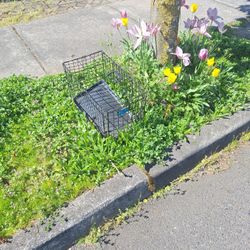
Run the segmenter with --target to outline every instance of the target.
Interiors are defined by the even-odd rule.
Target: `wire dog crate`
[[[70,92],[79,110],[85,113],[88,120],[92,121],[103,136],[112,135],[116,137],[119,131],[124,129],[134,121],[143,117],[146,98],[145,92],[141,83],[133,78],[108,56],[103,51],[99,51],[89,55],[74,59],[63,63],[64,70],[66,74]]]

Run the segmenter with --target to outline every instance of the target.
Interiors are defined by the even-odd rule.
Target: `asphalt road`
[[[137,213],[134,217],[130,218],[118,228],[112,231],[102,239],[100,245],[89,247],[89,249],[119,249],[124,250],[131,249],[135,250],[140,249],[144,250],[148,249],[153,250],[169,249],[173,250],[178,249],[217,249],[215,250],[231,249],[248,250],[250,247],[250,142],[247,142],[231,153],[226,155],[216,164],[205,171],[200,172],[194,177],[193,181],[189,181],[181,184],[164,197],[144,204],[142,211]],[[75,249],[85,249],[82,245]]]

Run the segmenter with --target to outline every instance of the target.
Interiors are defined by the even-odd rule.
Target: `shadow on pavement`
[[[244,5],[240,5],[237,9],[242,12],[246,14],[246,18],[241,18],[235,20],[241,23],[240,24],[240,25],[232,28],[235,35],[236,35],[243,38],[250,39],[250,4],[250,0],[247,0],[248,3],[249,1],[249,4]]]

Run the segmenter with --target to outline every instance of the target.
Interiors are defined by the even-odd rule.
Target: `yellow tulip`
[[[127,27],[128,25],[128,18],[121,18],[122,24],[123,26]]]
[[[172,73],[170,68],[165,68],[163,72],[165,76],[168,76]]]
[[[210,57],[207,61],[207,65],[210,67],[213,66],[215,62],[215,58],[213,56],[211,59]]]
[[[195,13],[198,9],[198,4],[193,3],[193,4],[190,5],[190,9],[192,13]]]
[[[173,84],[176,80],[177,79],[177,75],[174,73],[170,73],[167,80],[169,84]]]
[[[219,68],[215,68],[212,72],[212,76],[216,78],[217,77],[219,76],[221,70]]]
[[[174,69],[174,73],[178,75],[181,73],[182,67],[180,66],[176,66],[172,69]]]

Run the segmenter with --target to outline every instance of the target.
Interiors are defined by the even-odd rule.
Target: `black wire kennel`
[[[146,98],[145,92],[140,82],[132,77],[108,56],[103,51],[99,51],[89,55],[74,59],[63,63],[64,70],[66,74],[70,92],[72,97],[74,97],[74,101],[78,108],[85,113],[87,118],[92,121],[103,136],[109,135],[117,136],[119,130],[125,129],[130,124],[134,121],[143,117]]]

